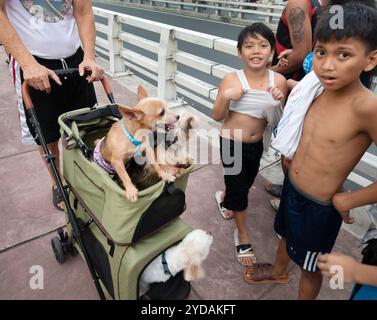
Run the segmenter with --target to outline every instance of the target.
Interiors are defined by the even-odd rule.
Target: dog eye
[[[163,110],[160,114],[160,116],[164,116],[165,114],[165,110]]]

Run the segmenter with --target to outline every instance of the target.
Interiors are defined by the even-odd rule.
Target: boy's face
[[[364,71],[369,71],[373,69],[376,64],[377,55],[376,52],[367,52],[369,51],[366,45],[361,41],[355,38],[350,38],[339,41],[335,39],[326,43],[319,41],[315,45],[313,68],[316,74],[319,78],[322,84],[326,89],[335,91],[343,88],[359,80],[360,74]]]
[[[264,68],[272,62],[273,51],[270,44],[267,39],[263,38],[262,36],[258,34],[256,39],[250,35],[246,38],[243,44],[241,49],[238,53],[239,56],[243,61],[245,65],[253,69],[257,69]]]

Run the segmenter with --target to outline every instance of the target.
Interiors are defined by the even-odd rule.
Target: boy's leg
[[[322,275],[319,269],[315,272],[309,272],[302,269],[301,268],[302,271],[300,279],[298,297],[301,300],[315,300],[317,297],[321,288],[322,284]]]
[[[288,266],[290,259],[286,249],[286,240],[285,238],[281,238],[279,242],[278,248],[276,256],[275,261],[272,268],[272,274],[274,277],[278,277],[286,274],[287,272]]]
[[[233,211],[234,217],[236,223],[236,227],[238,231],[238,239],[239,245],[249,246],[250,249],[250,241],[247,230],[247,217],[246,210],[242,210],[244,211]],[[252,247],[247,254],[246,256],[242,256],[238,257],[239,262],[243,265],[246,266],[250,266],[254,264],[255,262],[255,256],[253,252],[253,251]]]

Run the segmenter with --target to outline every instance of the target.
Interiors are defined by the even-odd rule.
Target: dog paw
[[[166,173],[163,173],[161,176],[162,180],[169,182],[175,182],[176,180],[176,176]]]
[[[131,202],[136,202],[138,198],[138,189],[134,187],[129,187],[125,192],[126,198]]]

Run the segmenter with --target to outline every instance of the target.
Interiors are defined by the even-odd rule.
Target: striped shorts
[[[280,206],[275,219],[275,231],[284,238],[286,239],[287,251],[290,258],[305,271],[316,272],[318,256],[322,253],[330,253],[334,245],[342,223],[341,217],[330,201],[322,201],[314,198],[304,192],[294,185],[287,174],[284,183],[282,193]]]

